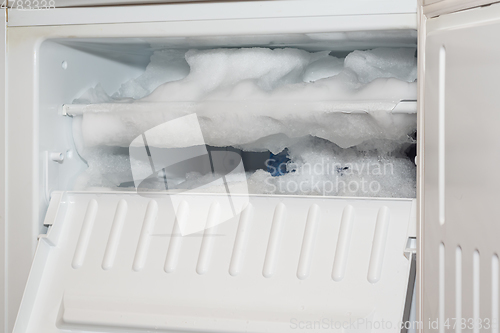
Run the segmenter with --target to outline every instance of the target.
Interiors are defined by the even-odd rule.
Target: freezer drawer
[[[404,312],[413,249],[407,248],[409,237],[414,237],[415,200],[256,196],[249,197],[241,214],[224,221],[222,209],[226,195],[179,194],[182,200],[177,204],[167,194],[150,194],[146,197],[131,193],[90,193],[60,192],[53,195],[45,221],[50,231],[40,241],[14,332],[119,332],[156,330],[174,332],[290,332],[319,321],[322,326],[307,331],[320,331],[326,327],[335,331],[399,332]],[[208,225],[204,231],[184,236],[179,233],[179,223],[197,223],[201,220]]]

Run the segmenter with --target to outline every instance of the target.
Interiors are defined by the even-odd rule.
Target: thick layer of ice
[[[150,58],[150,62],[143,73],[139,76],[122,84],[118,91],[110,95],[104,90],[100,84],[88,90],[81,96],[72,102],[76,104],[90,104],[120,102],[131,102],[134,100],[140,99],[148,95],[162,84],[183,79],[189,74],[190,68],[185,58],[186,50],[166,49],[168,50],[156,50]]]
[[[183,79],[163,84],[148,96],[132,103],[95,104],[86,106],[82,124],[83,146],[89,147],[103,145],[127,147],[140,133],[164,122],[192,113],[197,114],[207,144],[215,146],[233,146],[251,150],[268,150],[279,153],[287,144],[274,142],[275,135],[285,135],[290,139],[311,135],[331,141],[342,147],[350,147],[373,139],[386,139],[401,141],[416,127],[416,117],[412,115],[392,115],[388,112],[401,100],[415,100],[416,96],[414,49],[378,49],[360,52],[356,51],[348,55],[345,62],[324,52],[311,53],[295,49],[272,49],[253,48],[245,49],[190,50],[185,55],[185,60],[190,67],[190,73]],[[180,62],[178,53],[161,56],[155,54],[147,71],[133,83],[127,83],[127,87],[135,86],[127,96],[124,88],[120,90],[120,97],[135,97],[143,94],[146,86],[150,89],[158,84],[163,72],[154,72],[171,56],[175,63]],[[165,133],[157,138],[151,138],[150,144],[161,147],[180,147],[179,133]],[[94,97],[96,102],[114,100],[96,89],[79,100],[89,102]],[[338,111],[360,111],[367,111],[370,115],[349,115]],[[184,132],[183,136],[191,135]],[[400,78],[385,78],[389,76]]]
[[[332,143],[321,139],[309,137],[299,141],[288,148],[288,157],[290,158],[285,167],[288,173],[277,177],[272,176],[272,168],[279,167],[271,160],[265,163],[271,167],[267,170],[259,170],[246,173],[247,183],[241,182],[242,177],[236,174],[225,177],[225,185],[221,174],[201,174],[197,172],[189,172],[184,175],[172,176],[168,178],[169,190],[193,190],[197,192],[224,193],[228,190],[232,193],[247,193],[262,194],[349,196],[378,197],[393,197],[410,198],[416,196],[416,166],[398,150],[389,155],[375,150],[366,151],[356,148],[343,149]],[[115,188],[119,186],[133,188],[133,180],[128,156],[123,148],[111,148],[95,148],[87,152],[89,168],[79,181],[78,188],[99,187]],[[165,191],[163,174],[159,174],[156,182],[148,182],[147,190]],[[143,168],[145,173],[149,174],[151,169],[147,162],[133,167]]]
[[[416,115],[400,114],[393,115],[383,110],[372,111],[368,114],[348,114],[339,112],[325,102],[271,103],[260,104],[256,103],[207,103],[201,105],[170,105],[168,110],[161,111],[162,105],[150,106],[146,105],[149,111],[142,113],[137,112],[138,107],[128,111],[97,113],[84,113],[82,126],[84,145],[88,147],[103,145],[128,147],[135,138],[152,127],[189,114],[186,110],[197,110],[198,119],[206,144],[219,147],[232,146],[251,151],[259,151],[268,150],[276,154],[285,148],[290,140],[309,135],[317,136],[336,143],[344,148],[361,144],[367,141],[382,140],[404,141],[416,128]],[[184,131],[160,132],[148,138],[148,144],[158,147],[182,147],[192,133]],[[159,108],[156,112],[150,110],[155,108]],[[332,109],[325,113],[324,109]],[[381,104],[374,104],[375,108]]]
[[[196,101],[219,89],[230,88],[243,81],[252,81],[256,86],[264,91],[270,91],[283,85],[301,82],[303,73],[308,64],[319,57],[324,57],[324,53],[316,54],[296,49],[278,49],[274,50],[261,48],[252,48],[248,49],[226,49],[204,50],[190,50],[185,54],[186,60],[190,67],[190,72],[183,80],[165,84],[156,89],[150,96],[146,97],[143,101]]]
[[[416,116],[411,114],[391,114],[390,110],[401,100],[416,100],[416,62],[414,49],[378,49],[367,51],[356,51],[348,55],[345,60],[330,56],[328,52],[311,53],[295,49],[231,49],[155,52],[143,76],[124,84],[111,98],[100,86],[90,90],[76,102],[85,104],[82,116],[74,117],[75,139],[80,155],[90,164],[87,172],[81,176],[76,187],[80,189],[92,187],[111,188],[133,186],[128,147],[136,137],[158,125],[189,114],[196,114],[206,144],[219,147],[234,147],[248,151],[269,151],[275,154],[287,148],[291,160],[287,166],[289,173],[276,178],[263,169],[246,174],[249,193],[257,193],[400,197],[415,197],[415,166],[409,159],[395,152],[412,140],[410,136],[416,129]],[[220,175],[189,173],[170,180],[178,189],[195,188],[200,191],[222,192],[227,190],[220,179],[220,186],[205,187],[209,180],[217,179]],[[184,128],[148,135],[148,146],[172,148],[184,147],[192,133]],[[245,188],[241,183],[227,179],[232,192]],[[148,162],[136,167],[151,170]],[[163,189],[163,182],[158,180],[158,190]]]
[[[364,51],[355,50],[347,56],[344,63],[345,67],[355,72],[360,83],[368,83],[378,78],[388,77],[396,78],[404,81],[411,82],[415,81],[417,77],[417,60],[415,56],[416,49],[406,48],[395,49],[379,48],[374,50]]]
[[[328,51],[324,52],[318,52],[319,59],[312,62],[307,66],[303,76],[303,82],[313,82],[317,80],[334,76],[340,73],[344,68],[344,60],[328,55]]]
[[[166,82],[181,80],[189,74],[190,68],[185,58],[186,50],[167,49],[155,51],[150,60],[151,60],[145,71],[142,75],[135,79],[122,84],[119,90],[113,97],[118,98],[128,98],[139,99],[148,95],[158,87]]]

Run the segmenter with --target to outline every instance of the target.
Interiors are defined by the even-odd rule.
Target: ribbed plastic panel
[[[399,332],[407,290],[410,262],[404,254],[412,220],[414,200],[392,199],[364,199],[308,197],[250,196],[248,205],[242,213],[223,223],[212,223],[222,216],[218,203],[225,195],[186,195],[179,207],[174,207],[168,194],[152,194],[146,197],[131,193],[67,193],[53,194],[45,223],[51,226],[47,235],[41,238],[14,332],[146,332],[154,331],[179,332],[292,332],[301,327],[307,331],[370,331]],[[195,234],[180,237],[174,211],[179,219],[198,221],[202,219],[216,226]]]

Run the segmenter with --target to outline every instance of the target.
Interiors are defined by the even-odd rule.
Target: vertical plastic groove
[[[341,281],[344,278],[348,259],[348,255],[352,234],[354,215],[354,209],[350,204],[344,208],[342,216],[340,229],[337,244],[332,272],[332,279],[337,282]]]
[[[445,324],[444,326],[446,320],[445,315],[445,247],[443,243],[439,243],[439,286],[438,284],[439,289],[439,313],[438,311],[439,319],[439,333],[445,333]]]
[[[498,319],[499,321],[499,258],[495,253],[492,257],[492,284],[491,289],[492,299],[491,328],[491,333],[498,333],[499,329],[498,328],[499,324]]]
[[[474,321],[473,330],[474,333],[480,333],[479,319],[480,321],[480,255],[478,250],[475,250],[473,254],[473,317]]]
[[[128,206],[125,200],[121,199],[118,203],[109,236],[102,264],[102,268],[105,270],[111,269],[114,264],[123,228],[125,219],[127,214]]]
[[[248,205],[243,211],[240,216],[238,228],[234,244],[229,270],[229,275],[234,276],[240,274],[243,265],[244,257],[246,251],[246,247],[248,239],[249,230],[251,222],[253,215],[253,207],[249,202]]]
[[[262,273],[264,277],[269,278],[275,273],[275,269],[281,237],[284,227],[285,204],[279,203],[275,208],[271,230],[268,243],[264,265]]]
[[[297,277],[302,280],[306,279],[309,276],[314,248],[315,240],[318,228],[320,210],[318,204],[313,204],[309,209],[306,225],[305,227],[302,245],[297,272]]]
[[[220,217],[220,205],[218,202],[214,202],[210,207],[206,224],[207,228],[205,229],[201,245],[200,250],[196,271],[199,275],[205,274],[208,270],[213,250],[215,234],[219,223]]]
[[[445,222],[445,94],[445,89],[446,85],[445,81],[446,71],[446,49],[442,45],[439,52],[439,79],[438,87],[439,91],[438,112],[438,154],[439,158],[438,163],[438,182],[439,222],[442,226]]]
[[[173,227],[166,258],[164,268],[165,273],[170,273],[174,272],[177,266],[183,239],[181,234],[179,225],[185,223],[188,217],[189,213],[189,206],[186,201],[182,201],[179,205]]]
[[[372,246],[371,255],[369,266],[367,279],[371,283],[375,283],[379,281],[381,276],[386,242],[387,241],[390,213],[388,207],[384,206],[379,209]]]
[[[96,199],[91,199],[87,207],[86,211],[80,232],[72,263],[72,267],[76,269],[81,267],[83,265],[88,247],[91,235],[97,212],[98,206]]]
[[[462,333],[462,327],[458,323],[461,323],[462,315],[462,250],[460,246],[457,246],[456,250],[455,263],[455,315],[456,319],[455,324],[456,322],[455,331],[457,333]]]
[[[151,239],[151,235],[153,231],[155,222],[157,217],[158,209],[158,205],[155,200],[151,200],[148,204],[143,222],[139,240],[137,247],[135,256],[133,264],[133,270],[137,272],[142,270],[144,268],[148,252]]]

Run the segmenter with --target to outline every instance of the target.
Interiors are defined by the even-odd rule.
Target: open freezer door
[[[40,240],[14,332],[204,332],[290,332],[302,329],[308,332],[328,330],[342,332],[400,332],[400,324],[406,312],[408,287],[413,255],[407,239],[414,237],[415,199],[370,199],[276,196],[248,196],[241,213],[224,221],[226,195],[204,194],[177,194],[182,200],[173,201],[169,194],[105,193],[89,193],[63,192],[53,194],[45,221],[50,230]],[[182,237],[179,224],[196,224],[202,221],[213,226]]]
[[[500,226],[498,222],[500,191],[500,140],[498,136],[500,125],[499,99],[500,57],[500,5],[496,4],[428,19],[425,23],[425,70],[423,127],[419,134],[423,136],[423,189],[422,260],[421,308],[424,332],[462,331],[475,332],[483,331],[498,332],[499,300],[499,265],[498,261]]]

